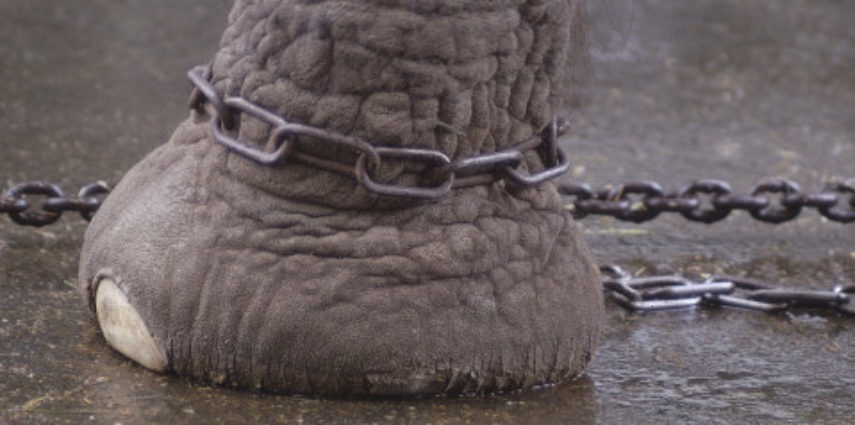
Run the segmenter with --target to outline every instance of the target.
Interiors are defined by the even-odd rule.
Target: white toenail
[[[102,332],[109,345],[124,355],[145,367],[160,372],[165,371],[167,366],[165,355],[157,346],[150,332],[135,308],[131,305],[125,293],[111,279],[102,279],[99,283],[95,299],[97,316]]]

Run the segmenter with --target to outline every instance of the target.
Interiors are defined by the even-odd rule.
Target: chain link
[[[775,313],[805,309],[848,316],[855,316],[855,303],[851,302],[855,294],[855,284],[839,285],[828,291],[779,288],[767,282],[743,277],[727,276],[713,276],[697,281],[693,281],[683,276],[671,275],[636,277],[615,265],[601,266],[603,288],[612,300],[622,307],[630,311],[637,312],[697,307],[702,305],[724,307],[729,307]]]

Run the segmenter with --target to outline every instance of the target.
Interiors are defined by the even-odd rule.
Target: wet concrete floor
[[[411,400],[320,400],[215,388],[147,372],[109,350],[73,288],[85,222],[69,215],[53,226],[37,230],[19,227],[0,217],[0,424],[59,423],[591,423],[852,423],[855,416],[855,319],[807,314],[767,315],[743,311],[710,309],[649,314],[627,314],[609,302],[602,345],[585,376],[559,387],[484,397],[434,398]],[[594,74],[585,108],[573,114],[574,133],[564,141],[576,165],[572,177],[599,185],[631,179],[654,179],[672,190],[697,177],[724,178],[742,192],[763,176],[791,177],[810,190],[831,176],[855,176],[855,3],[830,0],[700,0],[689,2],[653,0],[603,0],[593,5]],[[186,113],[184,71],[213,55],[229,5],[227,1],[155,0],[0,0],[0,177],[4,184],[46,178],[71,189],[96,178],[114,179],[167,137]],[[706,227],[669,216],[641,226],[588,217],[582,221],[597,259],[651,272],[728,273],[767,278],[792,287],[824,289],[855,279],[855,226],[830,223],[809,210],[793,223],[775,226],[754,222],[746,214],[736,213],[722,223]]]

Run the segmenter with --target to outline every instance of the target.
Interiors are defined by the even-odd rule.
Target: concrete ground
[[[627,314],[609,302],[603,340],[596,359],[582,378],[558,387],[485,397],[333,401],[271,395],[211,387],[144,371],[108,348],[73,287],[85,222],[71,215],[44,229],[21,228],[0,217],[0,424],[10,423],[435,423],[851,423],[855,416],[855,319],[805,313],[778,315],[715,309],[647,314]],[[697,177],[724,178],[741,192],[765,175],[791,177],[811,191],[829,176],[855,176],[855,3],[831,0],[698,0],[690,2],[654,0],[602,0],[593,5],[594,74],[584,108],[573,114],[573,135],[563,140],[576,166],[572,178],[599,185],[633,179],[653,179],[673,190]],[[167,137],[186,113],[184,102],[189,89],[183,72],[213,55],[229,3],[185,0],[0,1],[0,186],[32,179],[53,180],[70,189],[97,178],[114,179]],[[810,210],[794,222],[776,226],[758,223],[742,212],[710,227],[669,216],[641,226],[592,216],[581,221],[598,260],[649,272],[727,273],[761,277],[792,287],[824,289],[855,280],[855,225],[832,224]]]

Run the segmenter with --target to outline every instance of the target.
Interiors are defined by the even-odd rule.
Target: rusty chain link
[[[612,300],[625,309],[636,312],[685,308],[692,308],[703,305],[738,308],[774,313],[804,309],[834,313],[849,316],[855,316],[855,303],[851,301],[855,294],[855,284],[839,285],[828,291],[779,288],[767,282],[743,277],[729,276],[712,276],[695,282],[683,276],[671,275],[636,277],[615,265],[601,266],[603,288]]]
[[[418,199],[436,199],[447,195],[452,189],[486,184],[502,180],[524,187],[532,187],[564,174],[569,168],[568,158],[558,145],[558,138],[567,131],[568,123],[564,118],[555,118],[542,132],[503,150],[465,158],[451,159],[442,151],[416,148],[377,147],[360,138],[333,132],[329,130],[292,122],[241,97],[220,96],[210,81],[212,73],[209,65],[192,68],[187,74],[194,87],[189,102],[190,107],[199,113],[210,117],[210,128],[213,139],[227,149],[260,165],[267,166],[294,160],[325,170],[354,177],[367,190],[378,195]],[[439,183],[423,186],[378,182],[375,176],[383,163],[390,160],[423,165],[420,176],[430,176]],[[265,143],[255,146],[232,135],[239,131],[242,116],[249,116],[271,126],[271,136]],[[309,138],[312,142],[344,149],[336,151],[351,151],[355,160],[340,162],[316,156],[301,150],[296,142],[298,137]],[[536,150],[545,168],[536,172],[520,171],[525,152]]]

